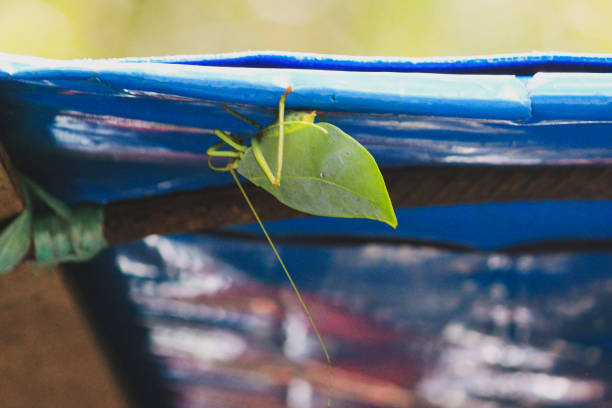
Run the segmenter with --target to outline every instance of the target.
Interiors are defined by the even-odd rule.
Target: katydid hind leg
[[[259,166],[268,180],[273,186],[275,181],[274,176],[262,152],[259,140],[256,136],[252,140],[252,144],[251,148],[252,148],[253,155]]]
[[[272,185],[275,187],[281,186],[280,185],[282,170],[283,161],[284,145],[284,125],[285,105],[285,101],[287,96],[292,90],[292,86],[288,86],[279,101],[279,115],[278,119],[279,127],[279,134],[277,156],[277,164],[276,173]]]

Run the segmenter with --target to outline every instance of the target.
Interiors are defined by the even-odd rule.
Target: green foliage
[[[88,58],[189,54],[250,50],[282,50],[357,55],[398,55],[407,56],[474,55],[491,53],[542,51],[609,52],[612,48],[612,2],[604,0],[501,0],[497,1],[477,0],[451,1],[447,0],[379,1],[357,0],[317,0],[285,2],[264,0],[1,0],[0,5],[0,48],[3,52],[59,58]]]
[[[25,210],[0,232],[0,274],[18,265],[25,257],[33,243],[37,262],[55,263],[66,261],[79,261],[91,258],[107,245],[103,233],[103,210],[101,205],[85,204],[71,208],[49,193],[36,183],[24,175],[19,173],[19,178],[25,201]],[[34,215],[34,197],[51,209],[52,213],[41,215]]]
[[[249,148],[242,159],[237,162],[238,172],[253,183],[265,189],[283,203],[297,210],[310,214],[334,217],[367,218],[385,222],[395,228],[397,222],[383,178],[373,157],[361,144],[338,128],[328,123],[319,123],[318,126],[305,126],[286,134],[283,152],[284,162],[280,186],[274,187],[264,173],[255,156],[253,147]],[[254,136],[259,139],[259,145],[264,158],[272,169],[277,168],[278,128],[274,126],[265,129]]]

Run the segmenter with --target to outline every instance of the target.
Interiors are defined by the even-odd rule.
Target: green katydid
[[[330,390],[327,407],[331,405],[333,376],[331,360],[325,344],[313,319],[294,282],[236,175],[236,171],[256,185],[265,189],[287,206],[309,214],[335,217],[366,218],[382,221],[395,228],[397,220],[382,175],[372,156],[361,144],[338,128],[328,123],[315,123],[316,112],[295,111],[285,114],[285,99],[292,89],[290,85],[279,99],[278,119],[264,127],[224,105],[221,105],[227,112],[258,128],[257,132],[242,139],[221,130],[213,131],[222,140],[207,150],[209,166],[216,171],[230,171],[281,265],[323,349],[330,371]],[[217,167],[212,164],[212,157],[222,157],[230,159],[224,167]],[[247,146],[244,141],[251,138],[251,145]],[[231,150],[221,150],[227,145]]]
[[[257,132],[251,135],[251,146],[246,146],[243,140],[220,130],[213,131],[222,140],[207,151],[210,163],[211,157],[226,157],[230,159],[226,167],[213,169],[229,171],[233,169],[252,182],[268,191],[283,203],[299,211],[311,214],[334,217],[367,218],[382,221],[396,228],[397,220],[381,174],[373,158],[368,151],[355,140],[338,128],[328,123],[314,123],[316,112],[291,112],[285,115],[285,99],[291,88],[290,86],[280,98],[278,120],[264,127],[223,105],[225,109],[233,115],[259,128]],[[225,146],[229,146],[232,150],[220,150]]]

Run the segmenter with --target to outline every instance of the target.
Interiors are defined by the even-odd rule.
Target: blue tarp
[[[289,109],[315,109],[362,143],[382,167],[447,165],[612,165],[612,56],[553,54],[428,59],[356,57],[254,52],[233,54],[132,59],[59,61],[0,54],[0,99],[3,129],[2,142],[19,168],[68,202],[109,201],[231,183],[229,176],[208,170],[204,151],[217,140],[211,130],[219,128],[243,135],[254,130],[218,106],[222,102],[263,124],[273,119],[279,96],[289,84],[294,90],[287,99]],[[520,255],[472,254],[373,243],[339,248],[282,246],[283,255],[311,303],[339,370],[338,406],[408,406],[414,402],[446,406],[476,406],[492,400],[496,405],[579,406],[609,402],[612,354],[610,304],[611,254]],[[111,249],[83,268],[108,271],[95,278],[102,287],[114,278],[136,308],[126,313],[148,328],[150,350],[160,364],[164,384],[176,392],[174,406],[244,406],[245,398],[265,406],[283,406],[292,398],[324,402],[326,380],[320,373],[318,347],[287,296],[282,276],[265,244],[216,237],[186,236],[170,238],[157,237]],[[612,239],[612,204],[611,200],[495,203],[399,209],[397,231],[372,221],[314,218],[269,222],[273,236],[363,234],[464,244],[486,249],[553,239]],[[361,385],[364,391],[342,386],[342,381]],[[256,232],[255,226],[240,226],[232,230]],[[246,367],[270,368],[262,374]],[[291,370],[287,378],[274,370]],[[311,406],[299,401],[292,406]]]

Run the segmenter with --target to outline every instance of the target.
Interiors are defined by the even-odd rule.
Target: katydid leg
[[[225,166],[221,167],[214,166],[212,163],[212,156],[209,155],[208,160],[208,165],[212,170],[221,172],[225,172],[230,171],[236,168],[236,164],[235,160],[230,160]]]
[[[217,129],[213,130],[213,131],[215,135],[228,145],[240,152],[245,152],[248,148],[245,146],[235,141],[230,134],[229,134]]]
[[[222,167],[217,167],[212,164],[212,157],[224,157],[232,159],[238,159],[242,158],[243,154],[242,152],[233,150],[228,151],[226,150],[218,150],[227,145],[226,141],[220,141],[208,149],[207,149],[206,153],[208,157],[208,164],[210,168],[216,171],[228,171],[235,167],[235,160],[230,160],[226,166]]]
[[[269,181],[274,186],[275,181],[274,176],[262,152],[259,140],[257,137],[253,137],[252,142],[252,146],[251,146],[254,157],[257,162],[264,173],[264,174]]]
[[[271,184],[276,187],[280,186],[281,177],[283,160],[284,142],[284,123],[285,101],[287,96],[292,90],[292,86],[288,86],[279,101],[279,116],[278,120],[279,128],[279,135],[277,157],[277,163],[276,174]]]
[[[260,129],[263,129],[263,126],[252,120],[248,118],[247,118],[234,110],[223,104],[218,104],[229,113],[234,116],[241,120],[254,126]]]

